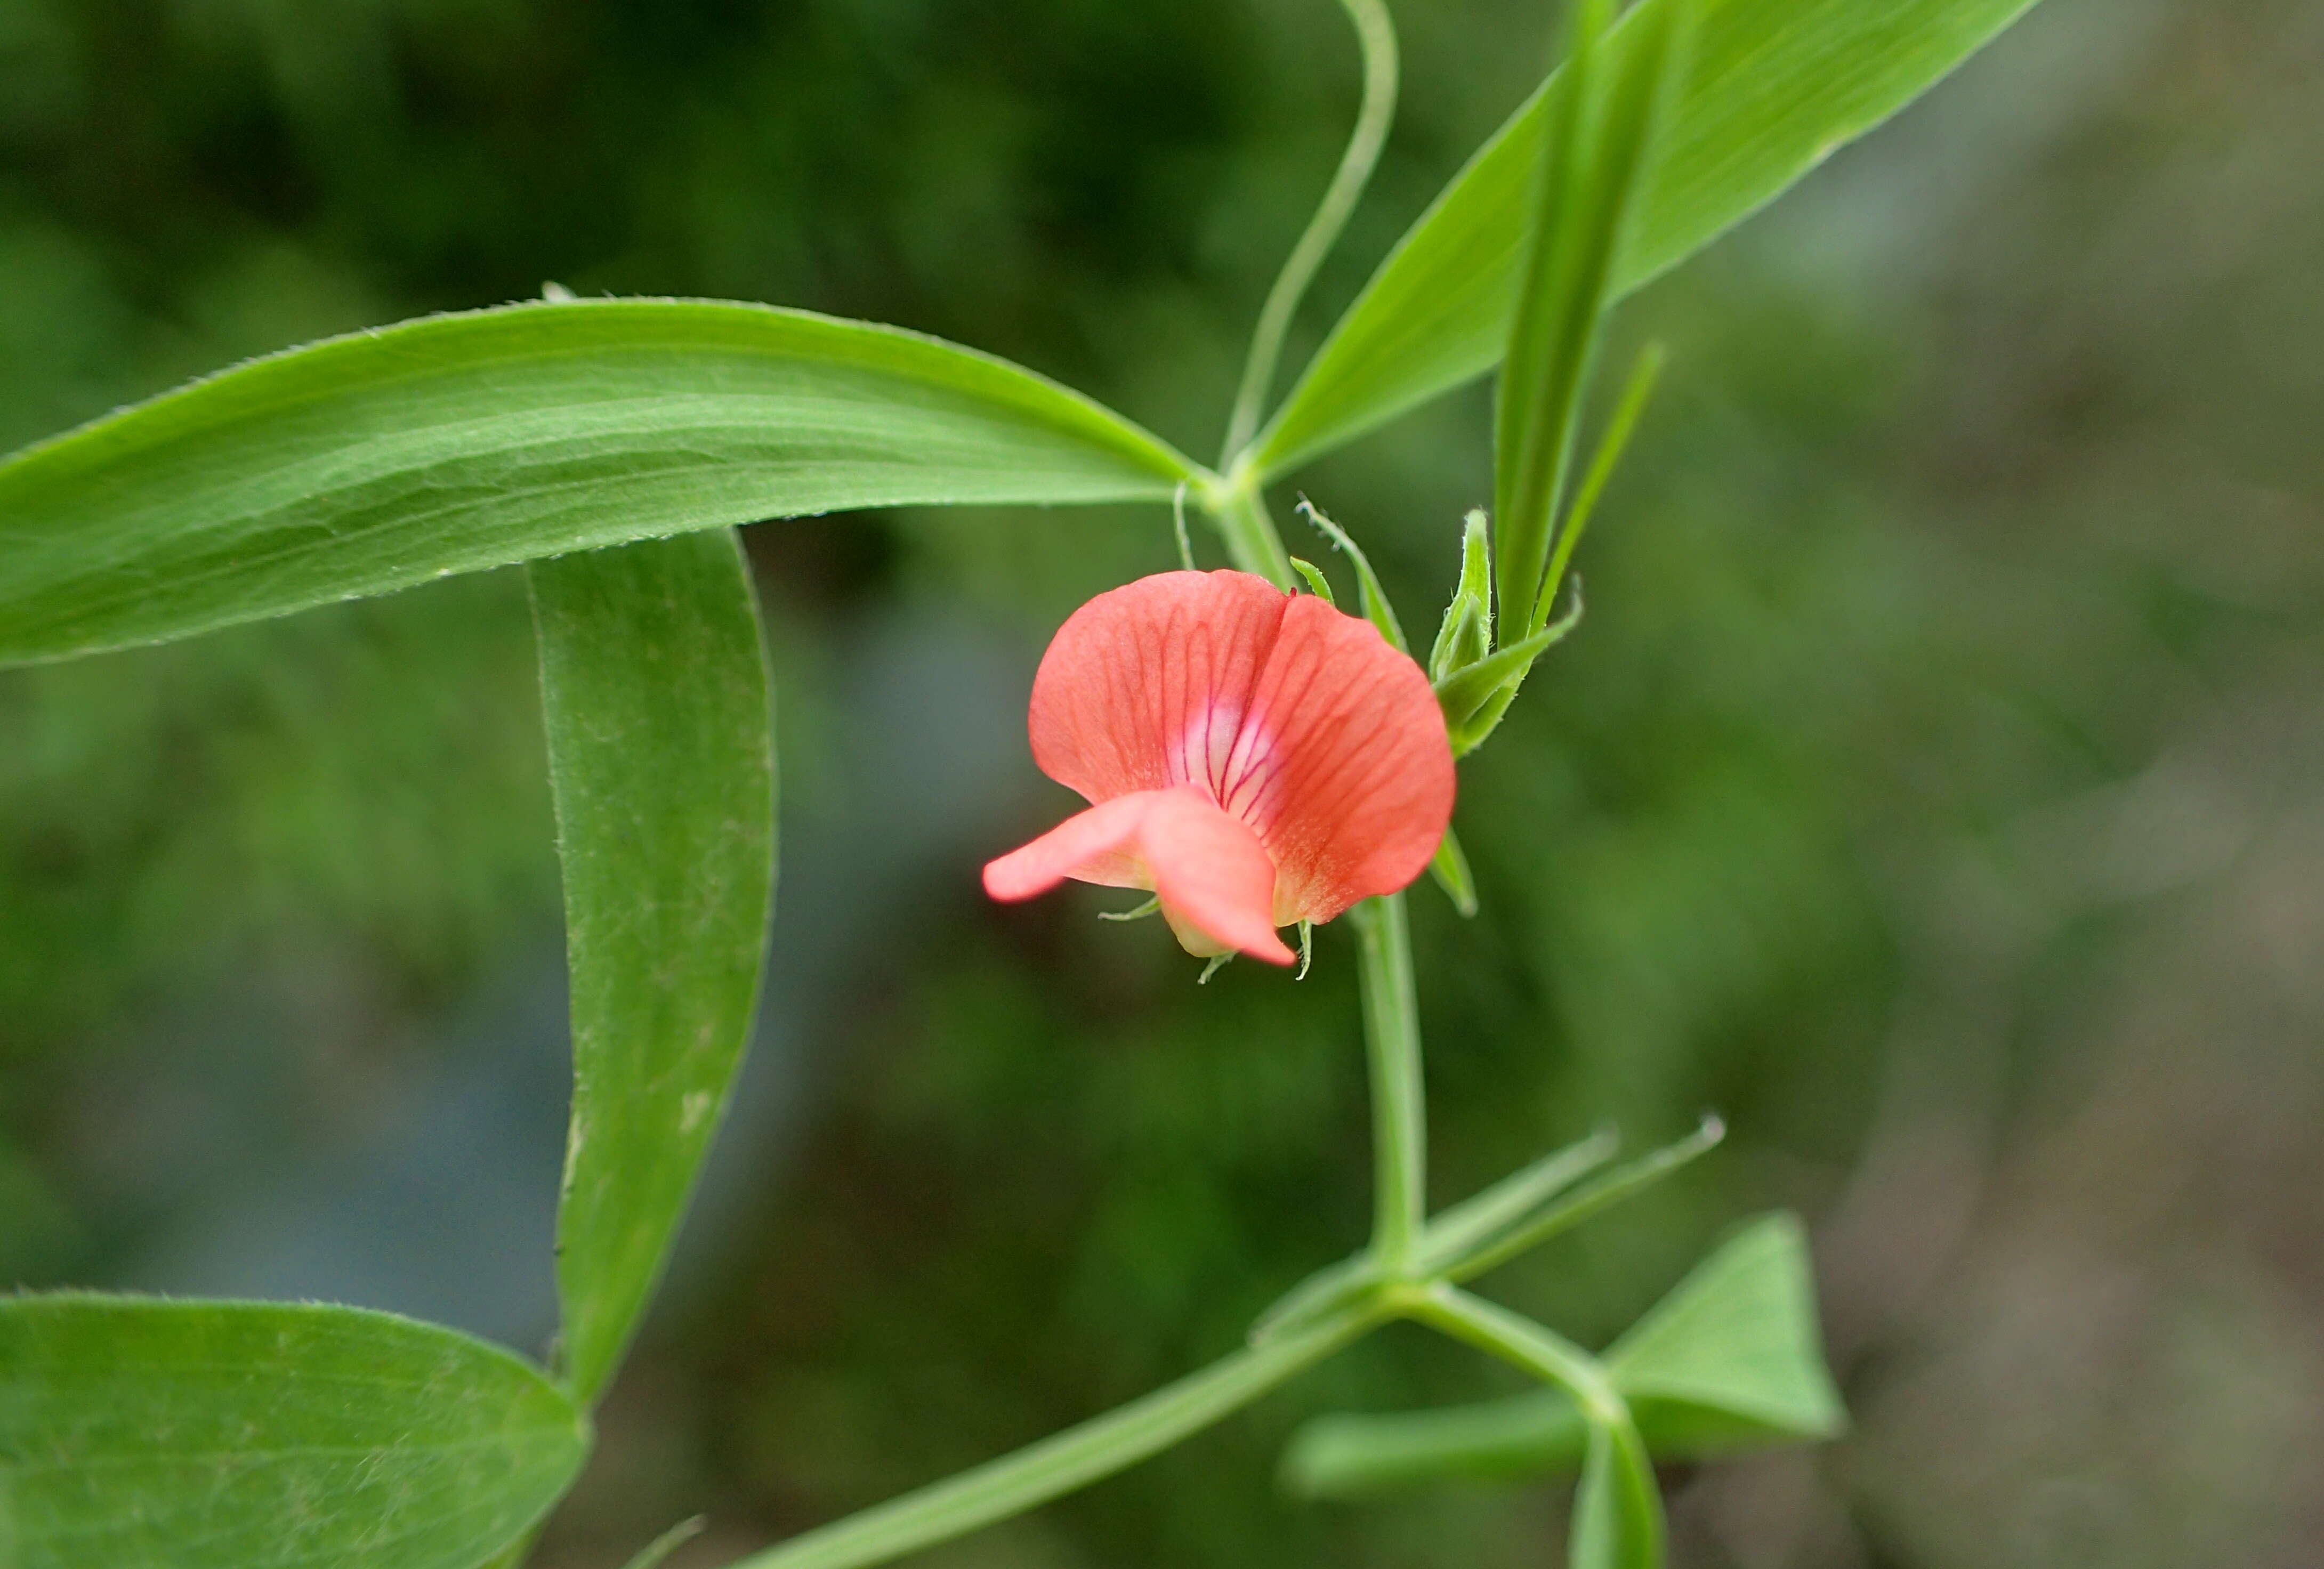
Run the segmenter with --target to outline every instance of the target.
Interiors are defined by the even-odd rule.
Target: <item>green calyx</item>
[[[1483,659],[1492,647],[1493,620],[1491,561],[1487,516],[1482,509],[1472,509],[1465,518],[1461,573],[1430,655],[1428,672],[1433,682],[1442,682],[1447,676]]]

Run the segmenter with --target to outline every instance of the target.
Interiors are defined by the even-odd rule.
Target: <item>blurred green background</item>
[[[1647,1144],[1719,1108],[1733,1137],[1685,1177],[1490,1281],[1494,1293],[1594,1343],[1616,1333],[1738,1216],[1788,1204],[1812,1222],[1831,1351],[1858,1424],[1839,1444],[1668,1476],[1677,1564],[1748,1569],[2307,1569],[2324,1558],[2324,12],[2310,0],[2052,0],[1927,101],[1624,312],[1618,337],[1666,342],[1674,368],[1584,560],[1591,616],[1463,776],[1460,816],[1486,907],[1473,924],[1415,891],[1440,1199],[1606,1121]],[[568,288],[767,300],[899,322],[1019,358],[1211,452],[1257,302],[1329,170],[1352,107],[1354,54],[1327,0],[0,0],[0,444],[13,446],[233,360],[328,332]],[[707,1565],[1039,1435],[1217,1355],[1275,1293],[1360,1237],[1369,1158],[1350,946],[1328,932],[1306,983],[1238,965],[1204,991],[1158,926],[1102,927],[1095,892],[991,908],[974,870],[1058,814],[1022,746],[1022,697],[1047,632],[1085,595],[1173,559],[1164,515],[1124,511],[856,515],[752,531],[783,682],[785,876],[766,1027],[667,1298],[604,1414],[602,1452],[540,1556],[557,1569],[611,1566],[682,1515],[714,1521],[677,1563]],[[0,676],[0,1278],[350,1299],[429,1314],[542,1349],[563,1050],[555,879],[522,583],[503,573],[159,650]],[[926,1559],[939,1565],[1531,1565],[1557,1560],[1560,1488],[1458,1489],[1318,1509],[1277,1495],[1273,1457],[1302,1414],[1454,1401],[1511,1387],[1470,1355],[1393,1332],[1158,1463]],[[1305,317],[1305,345],[1538,70],[1552,18],[1537,0],[1407,0],[1406,108],[1379,180]],[[1486,392],[1473,388],[1301,477],[1374,551],[1409,624],[1430,624],[1453,573],[1459,515],[1489,493]]]

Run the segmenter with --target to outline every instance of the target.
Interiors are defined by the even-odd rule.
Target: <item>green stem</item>
[[[1351,912],[1360,945],[1360,971],[1374,1114],[1376,1198],[1373,1251],[1389,1278],[1408,1277],[1414,1269],[1425,1218],[1425,1113],[1417,1006],[1406,908],[1401,893],[1365,900]]]
[[[1253,474],[1240,468],[1224,485],[1198,493],[1201,503],[1219,524],[1234,567],[1262,577],[1287,592],[1294,590],[1295,579],[1290,559]]]
[[[1309,284],[1345,226],[1375,167],[1394,115],[1397,89],[1398,62],[1395,31],[1382,0],[1340,0],[1355,28],[1363,60],[1363,88],[1357,123],[1331,184],[1271,289],[1256,326],[1223,447],[1222,466],[1231,463],[1256,433],[1292,319]]]
[[[1505,1360],[1571,1395],[1590,1429],[1568,1562],[1659,1566],[1664,1564],[1666,1527],[1650,1457],[1629,1407],[1598,1359],[1537,1323],[1439,1281],[1406,1288],[1399,1306],[1410,1317]]]
[[[1239,1409],[1378,1325],[1388,1316],[1385,1307],[1369,1304],[1351,1306],[1305,1329],[1238,1351],[1205,1369],[1129,1404],[991,1462],[797,1537],[740,1562],[731,1569],[865,1569],[1012,1517],[1140,1462]]]
[[[1597,1360],[1577,1345],[1536,1323],[1439,1280],[1416,1290],[1399,1304],[1409,1317],[1506,1361],[1564,1390],[1593,1423],[1605,1427],[1628,1427],[1630,1420],[1627,1406]]]

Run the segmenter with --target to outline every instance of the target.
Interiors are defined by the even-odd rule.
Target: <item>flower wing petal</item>
[[[1278,870],[1276,917],[1327,921],[1363,898],[1401,891],[1425,869],[1450,823],[1456,772],[1443,714],[1425,675],[1413,660],[1390,647],[1367,621],[1343,614],[1319,599],[1302,597],[1289,603],[1256,687],[1222,803],[1231,814],[1255,826]]]
[[[982,878],[988,896],[1003,902],[1022,901],[1049,891],[1069,878],[1104,886],[1151,888],[1150,877],[1135,858],[1135,837],[1157,792],[1142,792],[1113,799],[1084,810],[1020,848],[987,863]]]
[[[1276,875],[1274,864],[1253,830],[1222,811],[1198,786],[1134,792],[1085,809],[1029,844],[986,865],[983,886],[995,900],[1016,901],[1046,892],[1068,878],[1107,885],[1152,888],[1171,927],[1189,951],[1207,955],[1236,950],[1277,964],[1290,964],[1295,955],[1277,935],[1272,917]]]
[[[1249,697],[1259,679],[1290,598],[1260,577],[1224,571],[1176,571],[1148,577],[1096,596],[1066,620],[1046,651],[1034,684],[1028,724],[1033,755],[1044,773],[1098,803],[1134,791],[1208,781],[1214,799],[1223,792],[1224,771]]]

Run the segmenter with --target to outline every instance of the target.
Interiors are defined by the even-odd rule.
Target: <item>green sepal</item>
[[[1443,839],[1430,863],[1430,873],[1463,918],[1474,918],[1480,908],[1471,870],[1453,827],[1448,824]]]
[[[1498,691],[1519,683],[1536,658],[1560,639],[1566,629],[1549,629],[1505,648],[1437,681],[1434,689],[1449,726],[1464,725]]]
[[[1569,610],[1554,623],[1491,657],[1485,665],[1506,660],[1517,668],[1507,669],[1498,682],[1477,681],[1485,688],[1484,696],[1460,719],[1452,718],[1454,705],[1467,705],[1475,688],[1463,685],[1471,671],[1456,672],[1439,687],[1438,695],[1447,715],[1449,736],[1456,759],[1472,753],[1498,727],[1539,655],[1558,643],[1578,627],[1586,611],[1581,577],[1576,575]]]
[[[1408,647],[1396,614],[1365,553],[1341,526],[1303,497],[1296,509],[1341,551],[1351,558],[1358,576],[1360,607],[1366,616],[1391,647],[1408,655]]]
[[[1431,651],[1428,668],[1432,681],[1441,680],[1447,674],[1482,658],[1490,651],[1492,637],[1492,598],[1491,558],[1487,517],[1482,509],[1472,509],[1464,519],[1462,568]]]
[[[1336,597],[1328,580],[1317,566],[1301,558],[1292,557],[1290,562],[1292,567],[1306,583],[1314,595],[1336,608]]]

